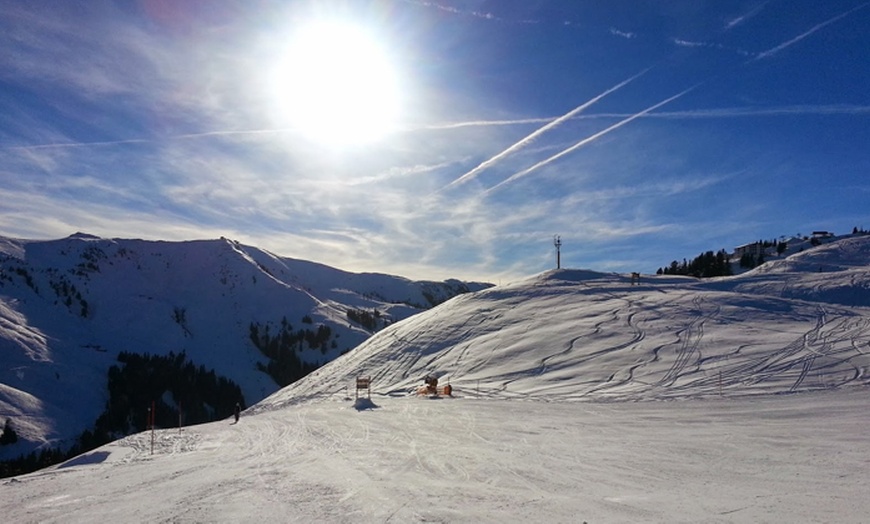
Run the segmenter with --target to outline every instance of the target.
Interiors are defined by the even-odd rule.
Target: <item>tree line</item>
[[[329,348],[337,348],[337,343],[332,337],[332,331],[329,326],[321,324],[315,329],[304,329],[294,330],[291,324],[284,317],[280,326],[273,328],[268,323],[263,326],[253,322],[249,324],[249,337],[256,348],[269,360],[267,364],[257,363],[258,369],[266,373],[281,387],[288,385],[317,369],[320,364],[305,362],[297,355],[305,349],[318,349],[325,354]],[[302,323],[312,323],[310,317],[305,316]]]
[[[163,428],[204,423],[229,417],[234,411],[237,401],[243,409],[245,401],[240,387],[232,381],[188,360],[185,353],[162,355],[138,354],[123,352],[118,357],[119,365],[113,365],[108,369],[107,385],[109,397],[104,410],[91,429],[83,431],[70,449],[45,448],[15,459],[0,462],[0,478],[28,473],[63,461],[122,437],[148,429],[151,407],[154,407],[153,420],[155,427]],[[2,439],[17,439],[12,421],[7,420]]]
[[[390,319],[386,317],[379,311],[375,309],[371,312],[364,309],[348,309],[346,313],[348,320],[357,324],[372,332],[376,331],[390,324]]]
[[[723,249],[717,252],[708,251],[699,255],[691,261],[683,259],[682,263],[673,260],[669,266],[658,269],[656,273],[660,275],[680,275],[693,276],[699,278],[706,278],[718,276],[729,276],[733,274],[727,252]]]
[[[684,275],[702,278],[717,276],[729,276],[733,274],[728,261],[729,257],[726,251],[722,249],[714,254],[712,250],[703,253],[691,261],[685,259],[681,262],[672,261],[670,265],[658,269],[656,273],[660,275]],[[740,267],[750,269],[762,265],[766,260],[765,254],[768,249],[774,249],[777,255],[781,255],[789,248],[786,240],[759,240],[755,243],[761,248],[759,254],[747,253],[742,254],[739,263]],[[803,236],[798,232],[797,237],[809,241],[811,245],[817,246],[822,243],[820,238]],[[870,233],[862,228],[855,226],[852,231],[852,235],[866,235]]]

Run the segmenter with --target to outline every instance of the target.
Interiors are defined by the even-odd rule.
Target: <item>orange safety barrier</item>
[[[436,396],[441,395],[448,396],[452,396],[453,387],[448,383],[446,386],[440,387],[429,385],[422,386],[417,389],[416,392],[417,395],[429,395]]]

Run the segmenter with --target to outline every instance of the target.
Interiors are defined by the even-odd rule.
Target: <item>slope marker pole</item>
[[[155,401],[152,401],[151,412],[151,455],[153,455],[154,450],[155,430],[154,426],[155,416]]]

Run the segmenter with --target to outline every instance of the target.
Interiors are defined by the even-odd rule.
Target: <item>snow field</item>
[[[150,454],[150,432],[131,436],[59,466],[0,483],[0,508],[10,522],[262,522],[480,522],[825,522],[862,522],[870,510],[870,441],[862,436],[866,428],[866,391],[839,391],[739,399],[625,403],[584,403],[483,399],[374,396],[370,409],[355,409],[351,399],[324,398],[255,414],[245,413],[238,425],[225,421],[191,428],[158,430],[154,455]]]

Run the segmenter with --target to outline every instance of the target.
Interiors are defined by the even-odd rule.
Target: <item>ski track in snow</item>
[[[199,426],[156,431],[153,455],[150,431],[130,436],[57,467],[0,482],[0,509],[9,522],[263,522],[525,522],[531,519],[543,522],[860,522],[870,511],[866,490],[870,484],[870,442],[864,437],[866,390],[758,397],[649,403],[589,403],[460,398],[447,399],[377,396],[355,408],[351,400],[322,397],[291,405],[265,404],[256,415],[245,411],[238,425],[225,421]]]

